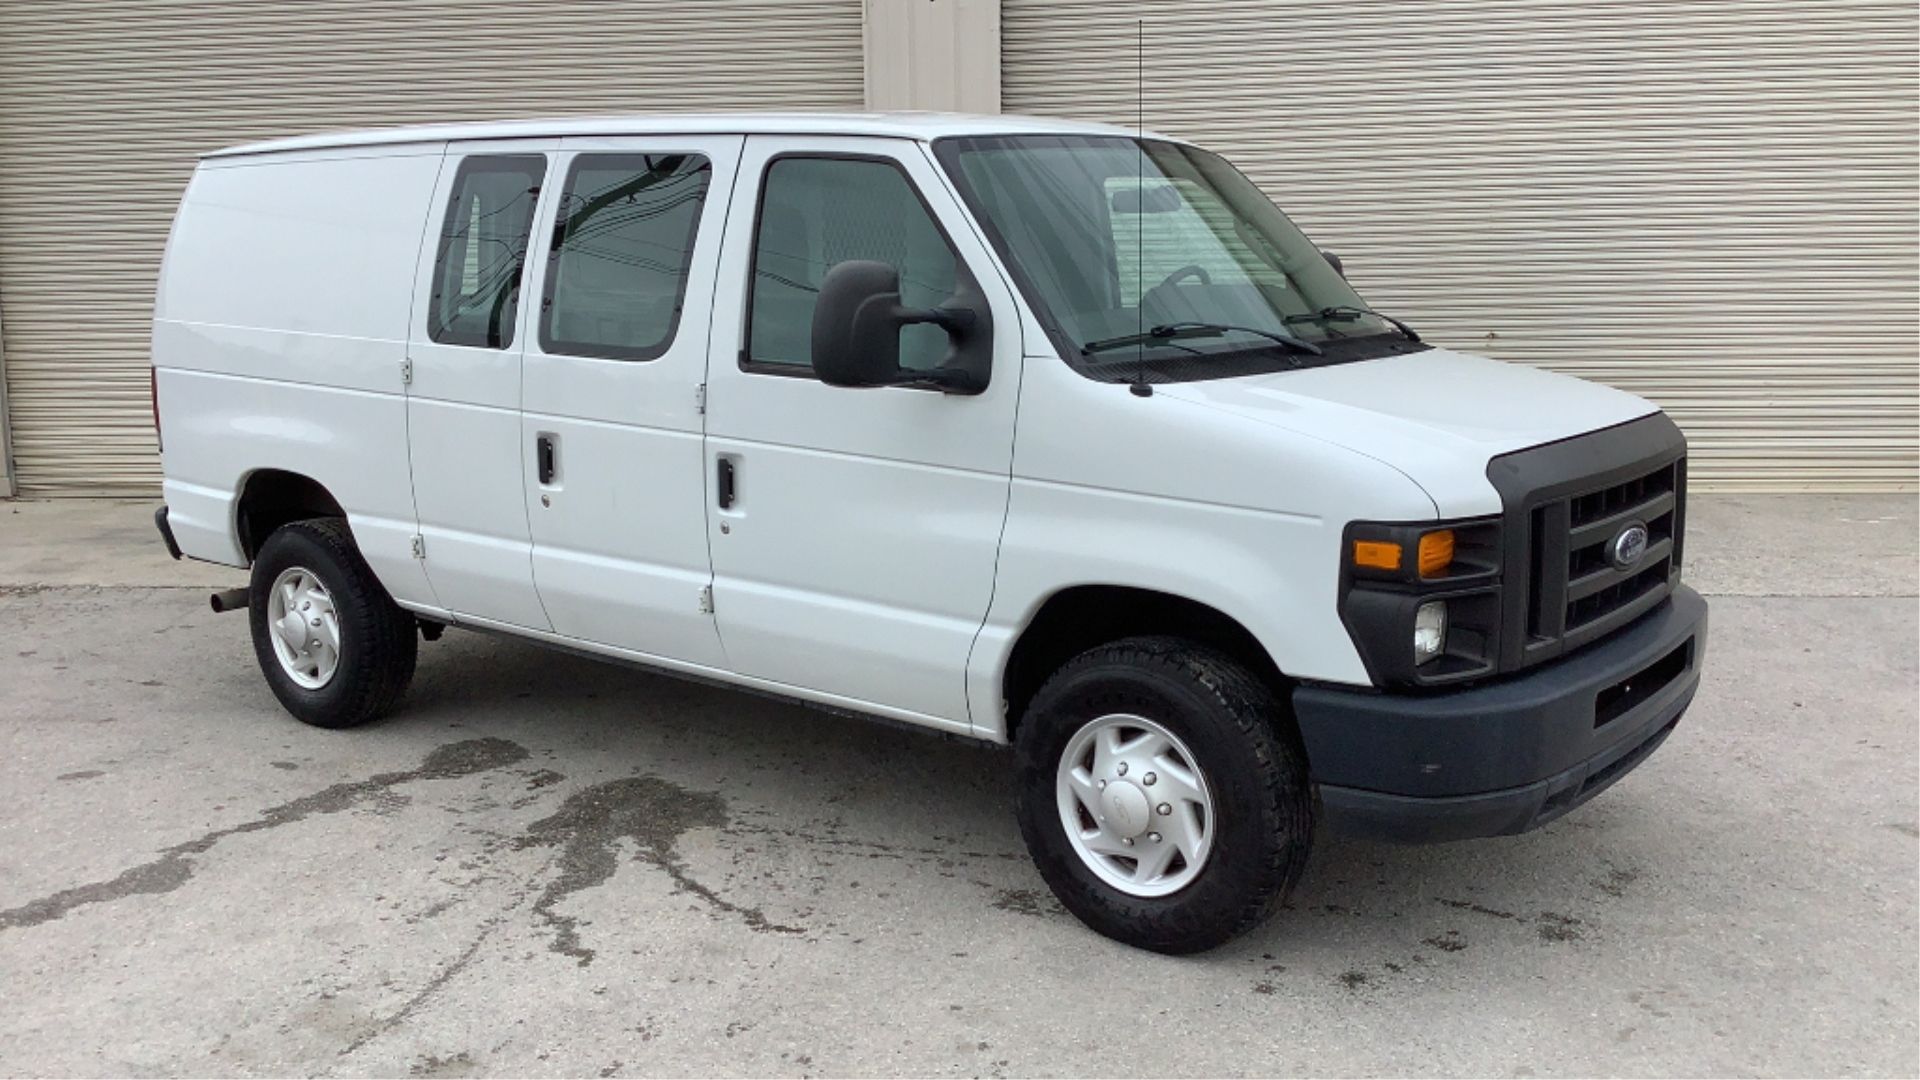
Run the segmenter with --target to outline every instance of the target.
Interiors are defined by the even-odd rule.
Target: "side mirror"
[[[1344,278],[1345,274],[1343,262],[1341,258],[1335,254],[1324,249],[1320,249],[1320,253],[1327,262]]]
[[[971,281],[965,281],[953,297],[936,308],[907,308],[901,304],[897,270],[878,261],[850,260],[834,265],[823,278],[815,303],[811,332],[811,349],[814,371],[824,384],[841,387],[927,386],[949,393],[978,394],[987,387],[991,361],[991,321],[985,300]],[[930,322],[946,330],[953,344],[940,366],[924,370],[900,368],[899,339],[903,326]]]

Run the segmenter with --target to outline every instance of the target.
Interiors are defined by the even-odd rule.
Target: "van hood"
[[[1427,491],[1442,517],[1498,513],[1500,501],[1485,475],[1491,457],[1624,423],[1658,410],[1642,398],[1606,386],[1536,368],[1439,348],[1377,359],[1240,378],[1160,385],[1156,392],[1319,439],[1380,460],[1401,471]]]

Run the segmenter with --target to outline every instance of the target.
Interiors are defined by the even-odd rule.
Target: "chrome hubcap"
[[[307,689],[319,689],[331,681],[339,663],[340,633],[338,619],[330,595],[317,576],[305,568],[293,567],[283,571],[275,580],[267,597],[267,623],[274,652],[284,672],[297,684]]]
[[[1191,883],[1204,866],[1211,848],[1215,815],[1206,780],[1182,741],[1156,722],[1132,714],[1110,714],[1087,723],[1069,741],[1060,761],[1057,777],[1058,806],[1066,836],[1087,867],[1108,884],[1130,895],[1148,897],[1169,895]]]

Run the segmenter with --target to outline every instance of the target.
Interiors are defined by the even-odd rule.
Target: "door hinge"
[[[400,361],[400,374],[403,385],[410,385],[413,378],[413,362],[410,358]]]
[[[704,415],[706,411],[707,391],[707,384],[703,383],[697,385],[694,392],[696,413]]]
[[[703,586],[699,591],[699,611],[704,614],[712,614],[714,610],[713,592],[711,586]]]
[[[411,550],[411,554],[414,559],[425,559],[425,550],[424,539],[422,535],[416,534],[410,537]]]

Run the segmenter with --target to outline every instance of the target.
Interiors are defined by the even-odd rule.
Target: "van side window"
[[[766,373],[807,374],[811,368],[811,329],[814,304],[821,281],[833,266],[846,260],[878,260],[898,270],[902,305],[933,308],[955,292],[957,257],[900,165],[885,159],[785,156],[774,159],[765,173],[758,215],[750,291],[747,343],[740,363],[744,369]],[[902,328],[899,354],[902,368],[934,368],[944,360],[950,347],[949,334],[935,325],[913,325]]]
[[[628,360],[651,360],[663,354],[671,343],[682,306],[692,248],[712,169],[706,157],[688,154],[601,154],[578,156],[569,170],[559,209],[546,274],[540,328],[541,347],[550,353]]]
[[[427,315],[430,338],[441,343],[506,349],[513,340],[521,277],[535,205],[547,162],[543,155],[473,156],[464,159],[455,176],[438,245],[434,279]]]

